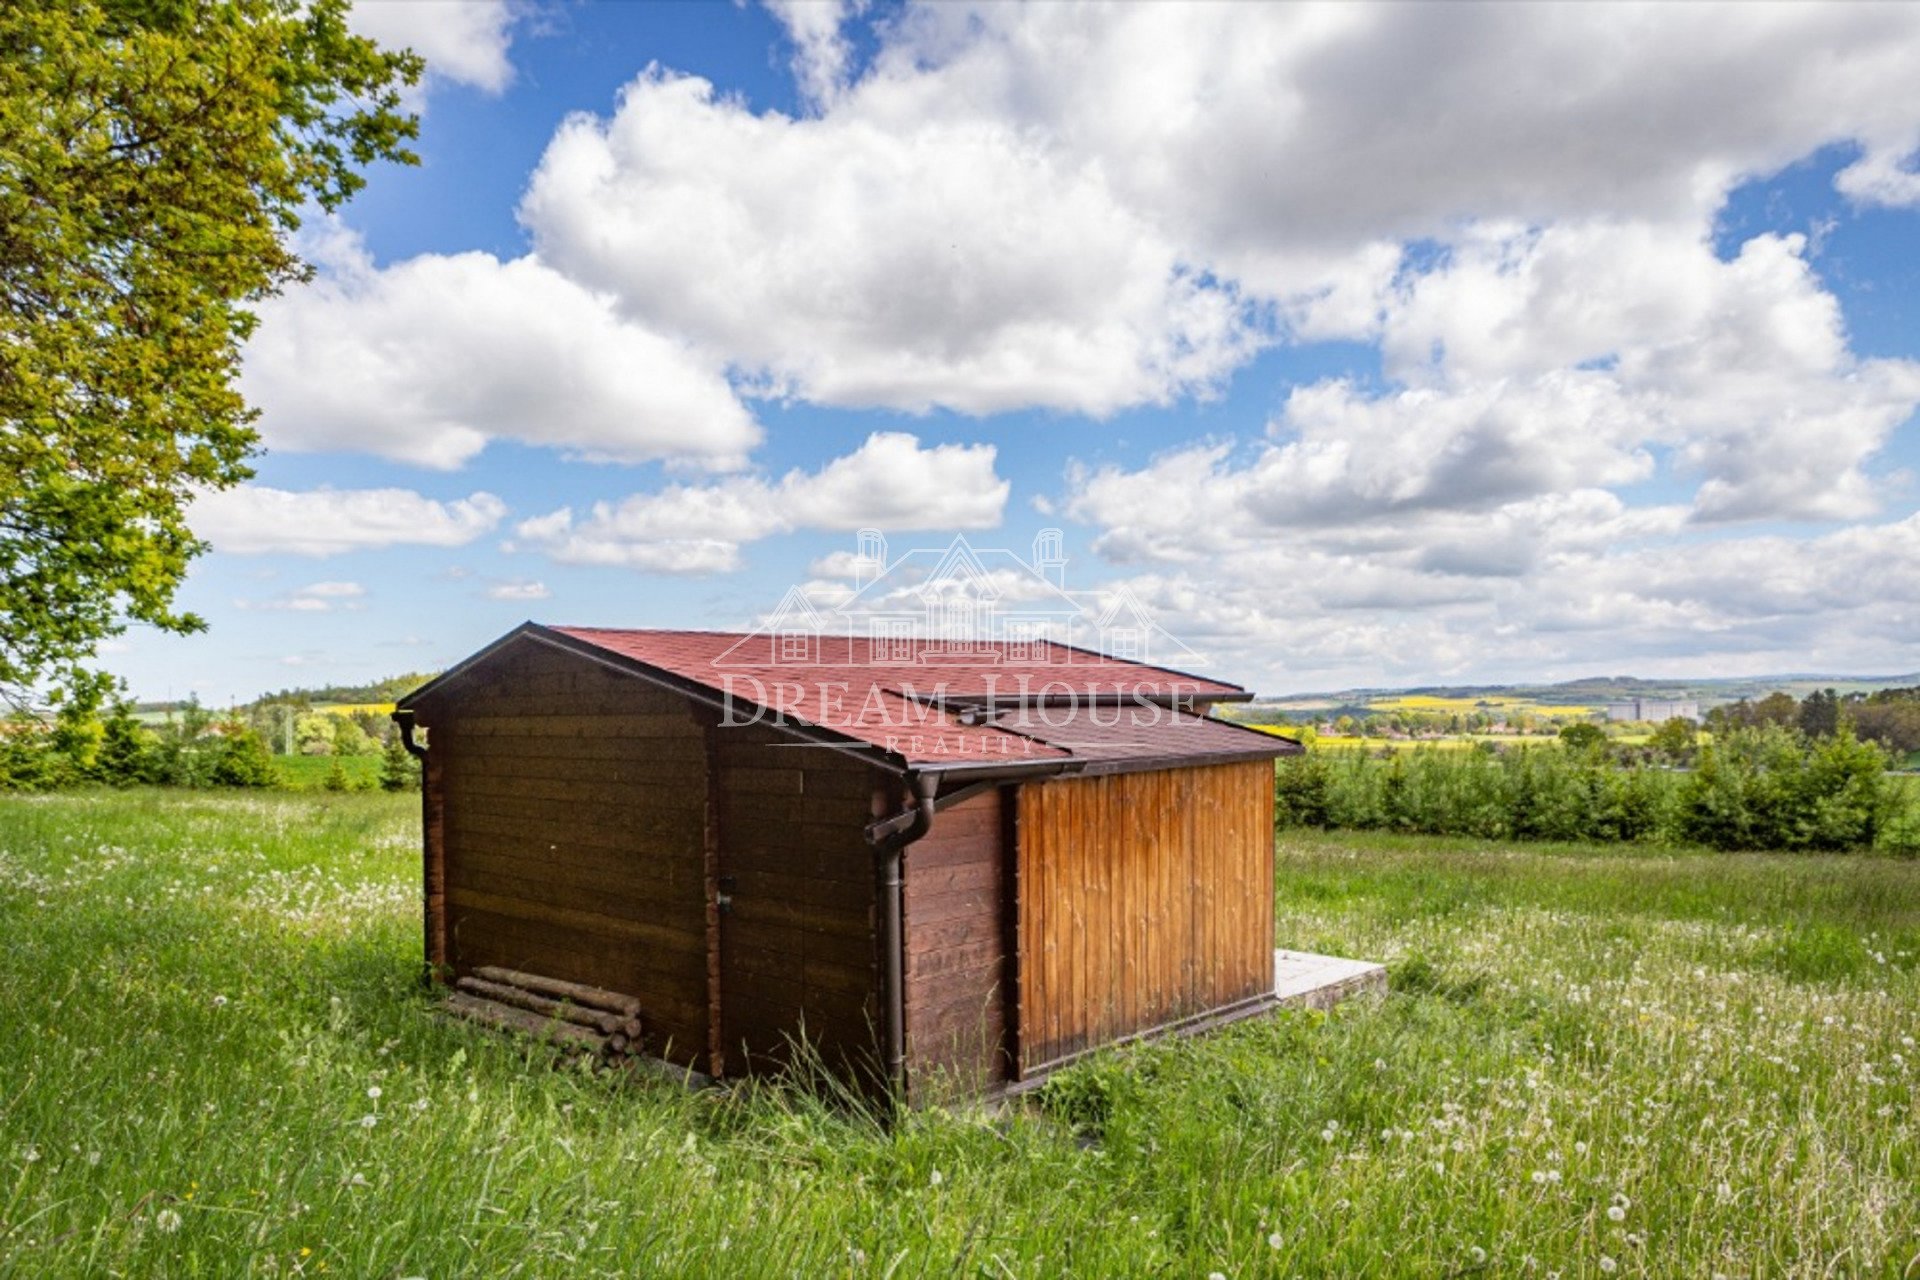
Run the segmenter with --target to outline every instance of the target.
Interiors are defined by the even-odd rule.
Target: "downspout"
[[[412,710],[396,710],[391,713],[391,717],[399,728],[402,744],[406,751],[424,764],[428,753],[426,748],[416,743],[413,736],[416,727],[415,714]]]
[[[866,828],[866,837],[876,854],[880,897],[883,968],[883,1004],[885,1012],[885,1065],[888,1082],[897,1101],[905,1100],[906,1080],[903,899],[903,869],[905,848],[926,835],[932,824],[938,777],[917,771],[906,778],[914,798],[914,806]]]
[[[440,976],[444,956],[441,952],[441,913],[444,908],[444,867],[440,863],[441,853],[434,809],[437,798],[428,759],[429,750],[415,741],[416,718],[412,709],[396,709],[391,715],[399,730],[402,746],[421,764],[423,956],[425,981],[431,986]]]

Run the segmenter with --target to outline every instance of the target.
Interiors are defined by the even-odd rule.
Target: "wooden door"
[[[1272,766],[1263,761],[1031,783],[1021,787],[1018,810],[1019,1068],[1022,1077],[1107,1043],[1271,994],[1273,978],[1273,907]]]
[[[873,856],[861,833],[871,817],[876,778],[867,767],[825,747],[800,746],[762,726],[717,729],[712,735],[714,924],[712,982],[717,1033],[712,1043],[726,1075],[736,1076],[774,1069],[788,1062],[803,1037],[831,1068],[867,1069],[874,1057],[872,1031],[878,1024]]]

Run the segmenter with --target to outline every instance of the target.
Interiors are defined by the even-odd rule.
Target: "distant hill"
[[[266,704],[283,704],[319,706],[344,704],[355,705],[390,703],[433,678],[434,673],[407,673],[368,683],[353,685],[328,685],[310,688],[291,688],[264,694],[240,706],[248,707]],[[162,715],[170,711],[178,711],[186,703],[176,700],[137,703],[136,712],[145,715]]]
[[[1320,693],[1300,693],[1258,698],[1255,703],[1283,709],[1353,711],[1383,700],[1417,697],[1521,701],[1550,706],[1592,706],[1634,698],[1694,700],[1706,708],[1746,699],[1756,700],[1779,690],[1800,699],[1816,690],[1831,688],[1842,694],[1920,685],[1920,672],[1885,676],[1852,676],[1809,674],[1786,674],[1756,677],[1652,679],[1628,676],[1599,677],[1549,684],[1529,684],[1360,688]]]

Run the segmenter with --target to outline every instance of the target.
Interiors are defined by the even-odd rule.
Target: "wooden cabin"
[[[1250,1015],[1273,1003],[1273,759],[1298,745],[1208,716],[1211,705],[1251,697],[1238,687],[1050,642],[997,643],[548,627],[527,623],[402,700],[394,714],[425,765],[425,949],[432,971],[446,981],[491,965],[637,997],[645,1052],[717,1078],[777,1069],[803,1039],[835,1069],[922,1097],[939,1086],[983,1094],[1016,1088],[1101,1045]]]

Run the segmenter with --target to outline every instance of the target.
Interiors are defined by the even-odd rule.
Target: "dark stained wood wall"
[[[1011,1004],[1010,916],[1006,894],[1010,874],[1003,831],[1011,804],[1002,788],[993,788],[938,812],[927,835],[907,848],[904,864],[904,915],[907,1052],[910,1086],[916,1097],[924,1097],[936,1077],[945,1075],[960,1092],[979,1092],[1009,1078],[1007,1012]]]
[[[1121,1037],[1272,993],[1273,978],[1273,791],[1271,762],[1263,761],[1030,783],[1020,787],[1018,816],[1019,984],[1019,1069],[1023,1075]]]
[[[878,973],[876,880],[873,854],[863,838],[884,775],[834,749],[803,744],[764,726],[720,727],[713,731],[718,773],[719,874],[732,903],[719,922],[723,1042],[728,1075],[767,1069],[788,1062],[790,1042],[802,1029],[830,1067],[877,1079],[882,1014]]]
[[[707,951],[703,847],[706,789],[702,728],[688,699],[532,642],[509,647],[422,704],[418,719],[429,728],[431,772],[437,777],[443,851],[445,961],[457,975],[481,965],[502,965],[630,993],[643,1001],[648,1051],[705,1070],[707,1063]]]

